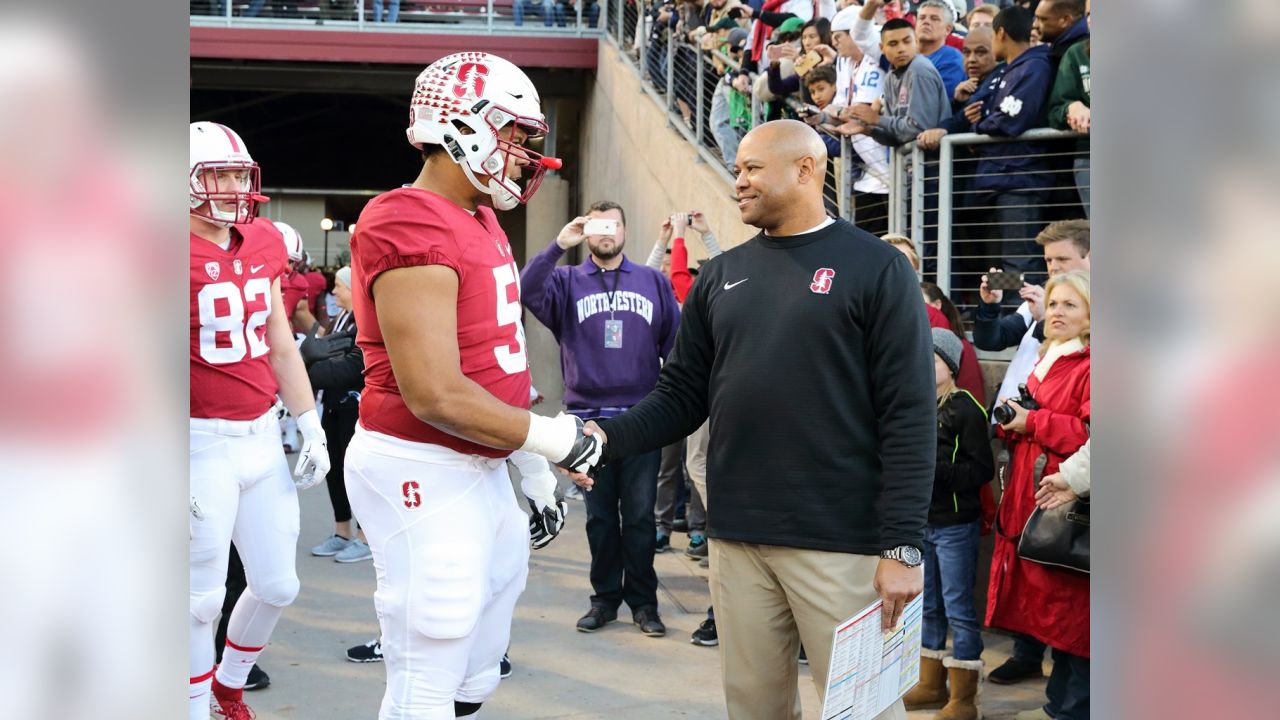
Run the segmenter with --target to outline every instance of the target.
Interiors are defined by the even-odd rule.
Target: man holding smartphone
[[[521,274],[522,302],[529,311],[552,332],[560,346],[567,412],[585,420],[613,417],[631,407],[654,388],[662,365],[673,345],[680,314],[670,281],[660,271],[630,262],[623,253],[626,243],[625,213],[619,204],[603,200],[565,226],[547,249],[530,260]],[[657,608],[657,580],[653,565],[656,541],[654,510],[660,451],[655,449],[610,464],[599,472],[584,499],[587,513],[586,528],[592,557],[590,575],[593,592],[589,611],[577,622],[577,630],[592,633],[617,617],[618,608],[624,601],[632,611],[634,624],[646,635],[660,637],[666,633]],[[589,251],[581,265],[556,267],[557,262],[569,249],[585,243]]]

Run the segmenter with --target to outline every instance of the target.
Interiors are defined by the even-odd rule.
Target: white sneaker
[[[335,558],[336,562],[343,563],[354,563],[372,559],[372,554],[368,545],[358,539],[354,539],[341,551],[336,554]]]
[[[320,557],[329,557],[337,555],[347,548],[352,541],[335,534],[326,539],[325,541],[311,549],[311,554]]]

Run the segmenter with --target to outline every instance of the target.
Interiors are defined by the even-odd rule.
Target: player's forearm
[[[291,414],[295,417],[315,408],[314,394],[301,356],[296,346],[291,342],[273,346],[270,355],[271,365],[279,387],[278,393]]]
[[[460,375],[447,383],[436,382],[428,389],[416,393],[412,386],[400,385],[401,392],[410,411],[419,419],[455,436],[491,447],[503,449],[515,449],[522,446],[529,432],[529,411],[501,402],[476,382]]]

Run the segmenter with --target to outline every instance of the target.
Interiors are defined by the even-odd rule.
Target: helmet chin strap
[[[471,183],[476,189],[489,195],[495,208],[504,211],[514,209],[519,203],[518,198],[500,184],[497,179],[490,176],[487,184],[482,183],[468,163],[464,161],[458,163]]]

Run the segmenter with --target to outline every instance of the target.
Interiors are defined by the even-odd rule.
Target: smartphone
[[[593,218],[588,220],[585,224],[583,232],[584,236],[615,236],[618,222],[617,219]]]
[[[1022,274],[1015,272],[1004,272],[1000,271],[987,274],[987,284],[989,289],[994,290],[1004,290],[1011,291],[1021,289],[1023,283]]]
[[[803,77],[821,62],[822,58],[820,54],[815,51],[811,51],[796,60],[794,65],[796,74]]]

